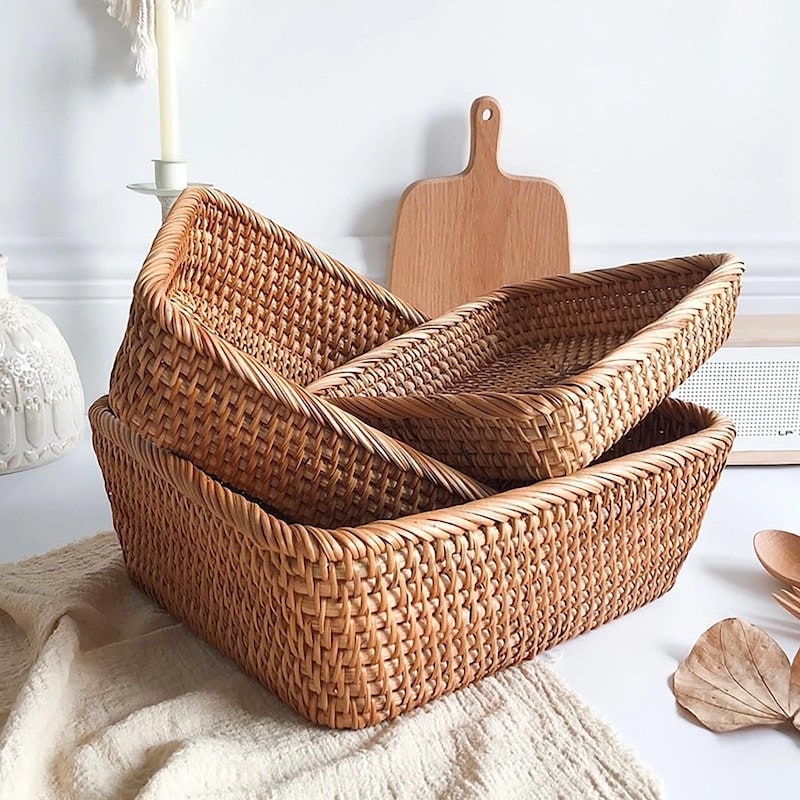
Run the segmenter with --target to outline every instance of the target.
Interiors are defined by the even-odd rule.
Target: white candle
[[[156,11],[155,28],[157,49],[161,148],[161,159],[165,161],[176,161],[180,159],[179,124],[175,55],[174,12],[170,0],[156,0]]]

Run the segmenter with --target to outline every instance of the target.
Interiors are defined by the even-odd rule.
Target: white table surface
[[[721,735],[705,730],[678,711],[669,686],[670,677],[703,631],[725,617],[740,616],[766,630],[792,657],[800,642],[800,622],[782,611],[769,596],[778,585],[760,569],[752,550],[752,536],[757,530],[769,527],[800,531],[800,467],[728,467],[712,500],[701,534],[672,591],[651,605],[554,649],[555,667],[571,688],[604,717],[662,780],[668,797],[683,800],[695,798],[765,798],[791,795],[800,784],[800,735],[789,728],[753,729]],[[18,560],[111,527],[110,511],[99,472],[87,436],[77,449],[59,461],[32,471],[0,477],[0,562]]]

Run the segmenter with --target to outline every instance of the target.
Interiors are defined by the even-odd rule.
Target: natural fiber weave
[[[616,454],[632,452],[575,474],[453,508],[363,526],[328,530],[286,523],[124,426],[100,399],[90,410],[94,443],[111,501],[115,526],[132,579],[162,605],[309,719],[331,727],[361,727],[394,717],[638,607],[668,591],[696,537],[711,492],[719,478],[733,440],[733,426],[713,411],[669,400],[620,443]]]
[[[270,504],[286,517],[326,527],[390,518],[486,496],[487,490],[474,481],[378,431],[303,390],[302,385],[422,321],[421,315],[382,289],[221,192],[192,187],[179,198],[158,235],[136,282],[128,327],[112,371],[109,398],[115,414],[128,425],[222,480]]]
[[[742,262],[730,255],[708,255],[653,262],[541,280],[499,290],[401,336],[324,376],[308,387],[365,421],[482,481],[496,482],[533,480],[567,475],[595,460],[669,395],[723,343],[730,333],[743,271]]]

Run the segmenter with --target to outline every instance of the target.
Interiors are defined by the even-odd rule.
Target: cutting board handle
[[[471,125],[471,144],[469,161],[465,173],[469,173],[474,170],[495,172],[500,173],[498,158],[499,141],[501,126],[501,110],[498,101],[490,96],[483,96],[478,98],[473,102],[470,113]]]

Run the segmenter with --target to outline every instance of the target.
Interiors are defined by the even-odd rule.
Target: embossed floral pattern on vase
[[[0,255],[0,474],[27,469],[53,460],[71,448],[80,438],[83,425],[84,399],[75,361],[66,342],[51,319],[24,299],[6,293],[5,259]]]

